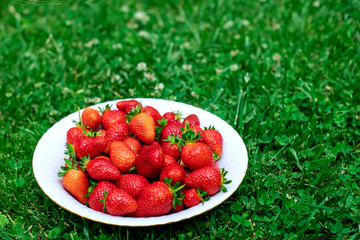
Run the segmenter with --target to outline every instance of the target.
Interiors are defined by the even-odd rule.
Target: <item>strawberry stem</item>
[[[223,192],[227,192],[227,190],[225,186],[223,186],[229,184],[233,181],[231,180],[227,180],[225,177],[228,172],[229,171],[226,171],[223,167],[221,170],[221,191]]]
[[[107,190],[105,190],[103,194],[103,199],[99,200],[102,204],[103,202],[103,211],[105,214],[106,208],[106,203],[105,205],[106,198],[108,194]]]

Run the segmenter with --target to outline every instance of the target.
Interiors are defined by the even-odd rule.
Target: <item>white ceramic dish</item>
[[[62,186],[61,179],[57,174],[64,163],[65,154],[64,154],[67,130],[74,126],[72,120],[78,121],[78,112],[72,113],[55,124],[44,134],[37,144],[33,157],[33,169],[34,175],[40,187],[49,198],[57,204],[69,211],[80,216],[91,220],[108,224],[123,226],[145,226],[160,225],[185,220],[201,214],[214,208],[219,205],[227,199],[234,193],[241,183],[246,173],[248,162],[247,150],[243,141],[237,132],[227,123],[218,117],[202,109],[186,104],[172,101],[157,99],[135,99],[141,102],[145,106],[153,106],[162,114],[169,111],[175,111],[180,110],[185,118],[189,114],[194,113],[198,115],[202,128],[212,125],[221,132],[223,139],[223,154],[221,158],[218,162],[219,168],[225,168],[228,172],[226,178],[233,181],[226,186],[228,191],[224,193],[220,192],[213,196],[206,202],[180,212],[157,217],[137,218],[113,216],[103,213],[95,211],[88,207],[80,203],[67,192]],[[107,104],[112,104],[112,108],[116,109],[117,100],[96,105],[92,107],[103,107]]]

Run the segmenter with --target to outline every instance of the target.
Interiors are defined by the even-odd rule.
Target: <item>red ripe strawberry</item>
[[[155,123],[152,117],[147,113],[142,112],[137,115],[133,117],[129,123],[129,127],[130,133],[131,133],[136,136],[136,138],[145,143],[148,144],[152,143],[155,139]]]
[[[110,190],[105,199],[105,206],[107,211],[110,215],[119,216],[129,214],[134,212],[138,209],[138,205],[136,201],[129,193],[124,190],[119,188],[115,188],[115,189]]]
[[[168,123],[173,122],[180,123],[180,121],[182,114],[179,112],[173,113],[175,112],[166,112],[162,117],[168,120]]]
[[[112,125],[107,131],[105,137],[107,140],[109,144],[114,141],[121,141],[125,139],[125,138],[129,136],[129,131],[128,126],[126,122],[119,122],[117,123]]]
[[[137,202],[138,204],[138,208],[134,215],[136,217],[141,217],[160,216],[169,213],[175,204],[176,196],[174,199],[174,194],[180,190],[184,186],[182,186],[175,190],[172,190],[166,183],[157,181],[152,183],[147,187],[143,190],[139,197]]]
[[[124,143],[137,154],[139,153],[142,147],[142,146],[139,140],[136,139],[132,137],[127,137],[121,141]]]
[[[96,186],[90,195],[88,201],[89,207],[96,211],[103,212],[104,210],[104,203],[100,200],[103,200],[105,191],[109,192],[110,191],[113,189],[117,188],[117,187],[114,183],[107,181],[99,181]]]
[[[97,156],[102,152],[104,151],[107,145],[107,141],[103,137],[99,136],[84,136],[77,139],[76,140],[73,145],[73,150],[76,155],[76,157],[80,159],[80,158],[89,156],[91,159]]]
[[[191,188],[193,189],[188,189],[185,193],[185,195],[183,201],[184,205],[188,207],[191,207],[196,205],[200,203],[201,202],[207,201],[210,198],[203,199],[203,198],[207,193],[203,191],[199,190],[201,189],[197,189]]]
[[[218,169],[212,166],[207,166],[194,171],[185,177],[185,183],[187,187],[192,188],[198,188],[201,190],[206,192],[209,196],[213,195],[219,191],[223,184],[223,179],[222,175]]]
[[[67,131],[67,143],[73,144],[77,138],[84,136],[85,136],[84,130],[86,132],[90,132],[90,130],[80,126],[76,126],[71,128]]]
[[[138,106],[141,108],[142,107],[141,103],[135,100],[124,100],[116,103],[116,107],[120,110],[124,111],[127,114],[131,113],[129,112],[131,111]]]
[[[103,137],[105,138],[107,131],[108,130],[102,129],[98,129],[100,130],[96,131],[98,136]]]
[[[198,142],[194,142],[196,143],[186,143],[181,152],[181,158],[186,167],[193,171],[202,168],[206,166],[212,166],[214,161],[213,158],[213,154],[211,150],[206,144]]]
[[[171,156],[164,153],[164,167],[168,165],[175,164],[177,164],[177,162],[175,158]]]
[[[214,127],[211,127],[206,129],[202,132],[202,136],[203,136],[200,140],[200,142],[203,142],[209,146],[212,151],[216,154],[218,159],[222,154],[223,144],[223,139],[221,133],[213,128]]]
[[[175,213],[179,212],[183,210],[184,204],[181,202],[180,204],[176,204],[175,207],[174,209],[174,206],[171,210],[171,213]]]
[[[101,123],[103,128],[106,130],[112,127],[110,126],[119,122],[126,122],[126,115],[123,111],[119,110],[111,110],[111,108],[108,104],[103,111],[102,114],[102,119]]]
[[[145,112],[149,114],[153,117],[155,124],[155,126],[159,126],[159,127],[161,126],[159,122],[162,118],[162,117],[158,111],[153,107],[149,106],[146,106],[141,109],[142,112]]]
[[[128,172],[134,165],[135,164],[136,154],[124,143],[120,141],[115,141],[110,144],[110,159],[111,161],[120,171],[122,173]]]
[[[181,156],[181,152],[178,145],[170,141],[163,141],[162,144],[162,149],[164,153],[164,154],[172,156],[175,160],[179,160]]]
[[[202,133],[203,131],[199,126],[195,125],[190,125],[189,128],[193,130],[192,131],[196,134],[200,133],[200,134],[199,137],[200,135],[200,140],[199,140],[201,143]]]
[[[83,125],[87,126],[92,129],[94,130],[98,128],[101,123],[101,116],[99,111],[90,107],[86,107],[82,113],[81,117],[81,121]]]
[[[200,121],[197,115],[195,114],[190,114],[190,115],[186,117],[183,121],[185,124],[186,120],[189,124],[189,125],[193,125],[200,126]]]
[[[120,177],[120,179],[116,180],[115,183],[118,187],[126,191],[131,194],[134,198],[135,199],[137,200],[144,188],[150,185],[149,181],[144,177],[140,175],[136,174],[125,174]]]
[[[89,161],[89,158],[84,158],[82,159],[87,172],[91,178],[97,181],[109,181],[119,179],[121,175],[121,173],[117,167],[113,165],[111,161],[110,162],[107,158],[97,157]]]
[[[88,177],[84,171],[79,168],[73,166],[77,164],[75,164],[69,160],[68,159],[64,159],[66,163],[67,167],[61,167],[61,169],[65,172],[59,172],[58,175],[59,177],[63,177],[62,182],[62,184],[65,190],[66,190],[80,202],[83,204],[87,203],[88,197],[83,196],[86,195],[88,191],[89,185]]]
[[[155,178],[160,173],[163,168],[164,162],[164,156],[161,148],[156,145],[151,145],[147,146],[144,146],[140,152],[139,153],[136,159],[135,164],[138,174],[139,174],[147,178]]]
[[[173,135],[174,135],[180,138],[182,135],[182,130],[180,129],[180,125],[174,122],[168,122],[166,126],[163,129],[161,135],[160,141],[163,142],[165,141],[163,140],[167,140],[167,137]]]
[[[166,178],[170,180],[171,178],[171,185],[173,185],[178,182],[180,182],[180,184],[183,184],[184,182],[185,176],[186,174],[184,168],[177,164],[170,164],[172,165],[165,166],[162,170],[160,174],[160,181],[164,181],[165,177]]]

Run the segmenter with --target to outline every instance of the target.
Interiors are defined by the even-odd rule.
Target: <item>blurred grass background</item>
[[[359,74],[360,52],[360,2],[355,0],[330,0],[308,1],[302,0],[212,1],[157,1],[153,0],[135,1],[6,1],[0,2],[0,141],[0,236],[6,239],[198,239],[317,239],[321,238],[358,239],[360,234],[360,190],[358,182],[360,171],[360,93]],[[232,125],[243,138],[249,153],[249,167],[246,177],[236,193],[219,207],[198,217],[181,222],[158,227],[134,228],[111,226],[83,219],[62,209],[45,196],[35,181],[32,171],[32,155],[38,140],[54,123],[81,107],[111,100],[135,97],[149,97],[175,100],[198,106],[217,115]]]

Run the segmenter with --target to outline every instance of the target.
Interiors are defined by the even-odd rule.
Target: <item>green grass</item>
[[[0,5],[0,157],[0,236],[6,239],[54,238],[81,239],[315,239],[323,238],[356,239],[360,238],[360,190],[358,182],[360,171],[360,27],[360,3],[354,0],[295,1],[291,0],[235,1],[106,1],[101,0],[30,4],[5,2]],[[54,123],[77,109],[99,102],[131,97],[151,97],[176,100],[198,106],[221,117],[234,127],[246,143],[249,155],[249,166],[246,177],[234,195],[217,208],[192,219],[159,227],[134,228],[111,226],[84,219],[65,210],[53,203],[39,188],[32,173],[32,156],[38,140]],[[136,69],[139,62],[145,62],[150,76]]]

